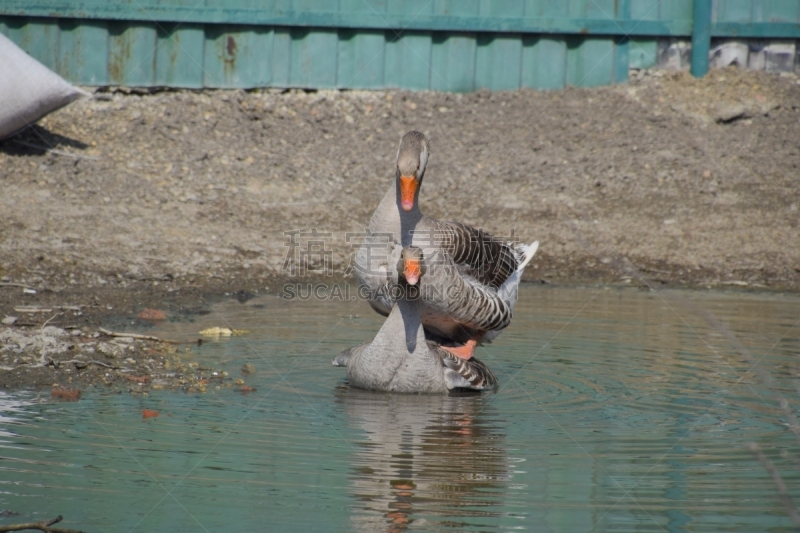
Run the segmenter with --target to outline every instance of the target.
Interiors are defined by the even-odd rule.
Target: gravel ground
[[[137,394],[165,388],[180,389],[190,392],[205,392],[210,387],[231,387],[235,384],[225,371],[202,367],[195,360],[190,347],[182,347],[147,339],[139,339],[129,336],[110,336],[98,331],[87,331],[77,328],[64,329],[47,325],[39,328],[21,327],[0,329],[0,389],[16,388],[22,383],[30,387],[39,388],[50,386],[67,390],[90,387],[125,389]],[[67,394],[63,399],[72,399]]]
[[[287,232],[316,230],[324,234],[334,276],[344,277],[353,250],[345,234],[362,231],[393,177],[397,144],[403,132],[417,128],[432,137],[432,154],[420,202],[427,214],[480,226],[495,234],[540,241],[540,251],[524,276],[531,281],[554,283],[623,283],[654,286],[733,287],[794,291],[800,289],[800,194],[800,81],[794,76],[732,70],[716,70],[699,81],[683,73],[633,71],[629,85],[553,92],[522,91],[457,95],[395,91],[167,91],[141,95],[131,91],[100,92],[53,114],[15,138],[0,143],[0,317],[17,316],[19,321],[0,330],[2,340],[15,331],[41,332],[42,325],[98,333],[97,328],[152,306],[171,315],[207,309],[210,295],[275,291],[288,274],[282,267],[287,256]],[[34,386],[23,371],[2,371],[2,387]],[[43,355],[35,350],[24,355],[34,367]],[[100,365],[90,364],[82,372],[100,372]],[[0,354],[12,352],[5,339]]]

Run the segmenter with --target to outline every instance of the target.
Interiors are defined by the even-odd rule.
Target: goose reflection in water
[[[510,477],[502,421],[486,396],[470,395],[405,395],[378,393],[343,387],[337,390],[336,400],[345,410],[350,430],[363,431],[363,438],[354,433],[355,448],[350,477],[353,499],[361,504],[352,510],[351,521],[354,531],[405,531],[413,523],[415,528],[427,524],[442,528],[461,528],[468,524],[490,527],[497,521]]]

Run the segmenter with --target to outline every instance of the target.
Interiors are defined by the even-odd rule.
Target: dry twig
[[[53,361],[54,366],[58,367],[60,364],[69,363],[75,364],[78,369],[81,369],[92,364],[101,366],[112,369],[116,369],[120,368],[100,361],[92,360],[87,361],[74,359],[73,360]]]
[[[82,308],[82,306],[67,305],[57,305],[48,307],[30,306],[20,306],[14,307],[15,312],[35,313],[39,313],[50,312],[54,309],[73,311],[80,311]]]
[[[47,325],[50,322],[61,314],[62,313],[56,313],[44,322],[41,327],[41,332],[43,335],[43,330]]]
[[[131,333],[114,332],[103,328],[98,328],[100,332],[108,336],[117,337],[128,337],[136,339],[144,340],[148,340],[158,342],[172,344],[182,344],[181,342],[172,340],[162,339],[158,337],[146,335]]]
[[[6,286],[7,287],[17,287],[26,289],[37,290],[29,285],[21,283],[11,282],[0,282],[0,287]]]
[[[63,517],[60,515],[54,519],[48,521],[13,524],[0,526],[0,533],[28,530],[38,530],[47,533],[83,533],[82,531],[70,529],[51,527],[52,525],[62,521]]]
[[[20,145],[58,155],[72,157],[77,159],[96,160],[100,159],[97,157],[67,152],[43,146],[18,140],[13,140],[13,142]]]

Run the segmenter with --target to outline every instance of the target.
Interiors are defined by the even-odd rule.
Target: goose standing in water
[[[437,278],[441,282],[452,281],[457,278],[475,288],[457,299],[431,302],[422,294],[421,311],[424,326],[434,337],[452,341],[458,346],[442,346],[459,358],[470,359],[478,342],[492,340],[509,324],[522,272],[538,248],[538,241],[528,245],[499,241],[483,231],[464,224],[440,221],[423,215],[419,208],[419,194],[429,155],[429,141],[425,135],[413,130],[402,137],[396,160],[396,178],[371,218],[368,235],[356,256],[356,276],[368,292],[368,299],[373,309],[385,316],[390,313],[393,303],[387,292],[397,278],[392,265],[400,248],[412,245],[422,249],[430,265],[443,263],[448,271],[453,266],[454,274]],[[482,322],[485,315],[506,308],[507,319],[488,329],[474,327],[474,323]],[[436,286],[441,294],[446,294],[451,285],[444,283]]]
[[[421,249],[408,247],[402,250],[396,267],[398,282],[392,286],[390,293],[396,297],[388,317],[373,340],[343,351],[333,361],[334,366],[346,366],[349,384],[354,387],[372,390],[411,393],[433,393],[446,392],[453,389],[489,390],[497,388],[497,379],[487,366],[474,357],[468,360],[456,357],[436,343],[426,339],[420,312],[419,288],[417,284],[426,274]]]

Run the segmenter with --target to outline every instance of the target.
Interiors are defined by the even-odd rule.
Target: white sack
[[[87,93],[74,87],[23,51],[4,35],[0,34],[0,139],[5,138],[33,123],[49,113],[66,105]]]

